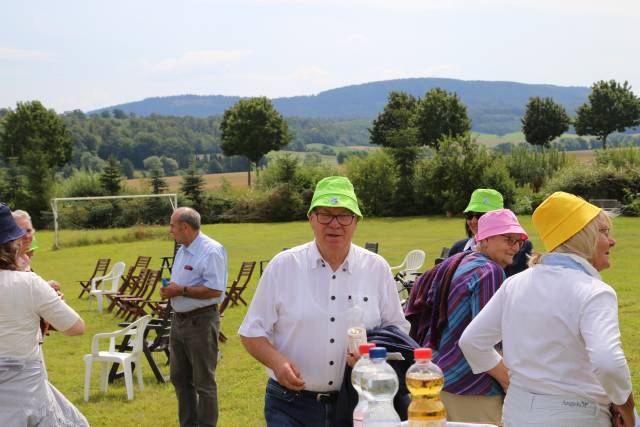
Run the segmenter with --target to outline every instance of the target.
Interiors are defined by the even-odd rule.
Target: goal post
[[[176,210],[178,206],[177,198],[177,194],[173,193],[168,193],[166,194],[157,194],[135,195],[107,196],[81,197],[53,198],[51,202],[54,224],[54,248],[59,250],[59,233],[58,210],[59,204],[67,202],[82,201],[104,200],[127,199],[152,198],[168,198],[173,210]]]

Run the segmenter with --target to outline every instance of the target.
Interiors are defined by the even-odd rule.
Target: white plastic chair
[[[126,390],[128,400],[132,400],[134,395],[133,388],[133,384],[132,363],[136,363],[136,369],[139,387],[141,391],[144,390],[141,365],[143,351],[144,331],[151,319],[151,315],[147,315],[130,324],[124,329],[109,333],[99,333],[94,336],[92,342],[92,353],[84,355],[84,361],[86,366],[85,373],[84,396],[84,401],[88,402],[91,376],[91,370],[93,362],[96,361],[101,363],[101,374],[100,383],[102,392],[106,393],[108,385],[108,375],[110,363],[118,363],[123,366]],[[116,337],[127,335],[135,335],[131,352],[124,353],[115,351],[115,341]],[[108,351],[99,351],[99,340],[102,338],[110,338],[109,347]]]
[[[417,272],[419,268],[423,265],[426,257],[426,253],[421,250],[412,250],[408,252],[403,261],[400,265],[391,268],[392,270],[396,270],[403,271],[407,275]]]
[[[97,298],[98,310],[101,314],[103,310],[103,295],[110,294],[118,294],[119,283],[125,269],[125,262],[116,262],[113,266],[110,272],[103,276],[98,276],[91,279],[91,289],[89,293],[89,307],[91,304],[91,297],[94,296]],[[109,279],[111,282],[111,288],[98,289],[99,282],[103,288]]]

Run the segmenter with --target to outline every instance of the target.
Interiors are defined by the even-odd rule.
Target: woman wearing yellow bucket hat
[[[634,407],[629,369],[621,346],[617,312],[616,292],[602,280],[599,272],[609,267],[609,251],[616,244],[611,235],[611,220],[601,209],[576,196],[558,191],[546,199],[533,214],[533,224],[539,233],[548,252],[532,259],[532,268],[507,280],[462,335],[459,344],[474,372],[485,372],[503,362],[510,371],[510,381],[503,409],[504,426],[544,425],[548,427],[573,425],[610,427],[614,416],[614,425],[635,426]],[[503,355],[494,350],[494,345],[502,341]]]

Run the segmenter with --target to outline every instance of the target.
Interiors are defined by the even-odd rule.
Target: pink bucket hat
[[[489,237],[510,233],[520,234],[522,240],[526,240],[528,236],[525,230],[520,225],[514,213],[508,209],[499,209],[485,213],[478,221],[478,231],[475,237],[478,242]]]

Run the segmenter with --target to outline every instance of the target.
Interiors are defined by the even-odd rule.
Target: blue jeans
[[[303,396],[295,391],[287,389],[272,379],[269,379],[266,389],[265,398],[265,406],[264,410],[267,427],[335,427],[336,403],[319,402],[312,398]]]

